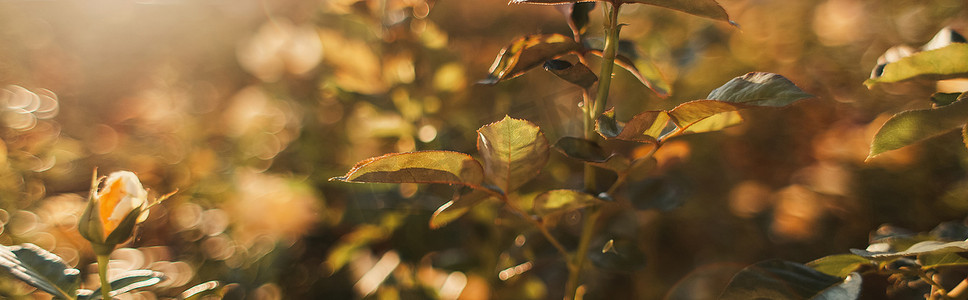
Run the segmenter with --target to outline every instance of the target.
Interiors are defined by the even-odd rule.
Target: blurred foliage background
[[[581,91],[539,70],[495,86],[475,85],[503,46],[524,34],[570,32],[560,13],[550,6],[508,5],[502,1],[368,0],[276,1],[160,0],[126,1],[15,1],[0,1],[0,242],[5,245],[31,242],[54,252],[84,272],[86,286],[97,286],[94,256],[76,230],[93,171],[134,170],[155,196],[178,188],[180,192],[153,211],[136,238],[114,254],[113,270],[152,268],[170,276],[160,287],[124,296],[137,299],[167,298],[208,279],[237,284],[228,297],[254,299],[432,298],[499,299],[560,298],[567,273],[555,250],[528,226],[492,202],[442,229],[428,229],[429,215],[454,193],[449,186],[357,185],[327,182],[360,160],[389,152],[440,149],[474,153],[477,128],[508,115],[541,125],[549,140],[582,134],[577,105]],[[716,297],[731,275],[747,264],[772,257],[801,262],[867,245],[869,233],[884,224],[926,232],[942,221],[963,220],[968,212],[968,154],[953,133],[864,162],[873,133],[893,112],[925,106],[932,91],[966,86],[964,82],[914,82],[866,89],[862,84],[882,52],[895,44],[921,45],[946,25],[968,34],[968,12],[964,0],[720,0],[740,28],[655,7],[628,5],[622,14],[623,37],[634,40],[673,83],[673,97],[659,99],[623,70],[617,70],[610,99],[621,120],[647,109],[666,108],[700,98],[729,79],[751,71],[779,72],[816,97],[785,109],[744,111],[745,124],[725,131],[686,137],[657,154],[665,172],[633,183],[641,210],[608,217],[603,233],[630,239],[644,254],[642,267],[616,269],[603,261],[587,275],[588,298],[693,299]],[[524,186],[523,193],[580,186],[581,166],[555,153],[539,179]],[[570,247],[577,243],[579,215],[562,217],[555,231]],[[0,295],[10,298],[37,298],[29,287],[4,278]],[[595,10],[592,23],[601,24],[601,12]]]

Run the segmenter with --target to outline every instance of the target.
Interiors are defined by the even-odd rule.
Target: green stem
[[[111,286],[109,282],[107,273],[108,269],[109,255],[97,255],[97,261],[100,280],[101,285],[100,289],[102,297],[102,299],[113,299],[110,294],[111,292]]]
[[[612,4],[610,8],[606,6],[607,16],[605,34],[606,32],[605,48],[603,52],[598,89],[589,118],[593,120],[605,111],[616,56],[619,42],[619,35],[620,27],[618,23],[618,13],[622,2]]]
[[[618,15],[622,1],[617,1],[604,8],[607,15],[605,26],[606,37],[602,60],[597,92],[593,102],[589,103],[587,95],[584,100],[584,120],[585,138],[589,140],[595,140],[594,120],[605,111],[619,40],[620,27],[618,23]],[[579,279],[593,234],[597,220],[601,213],[598,207],[589,207],[583,225],[577,252],[569,261],[569,276],[566,284],[565,299],[574,299],[579,285]],[[597,191],[594,166],[585,163],[584,170],[584,184],[587,191],[593,193]]]
[[[568,280],[566,284],[566,294],[564,299],[575,299],[576,293],[579,286],[579,281],[582,267],[588,254],[588,249],[590,248],[591,238],[593,235],[596,222],[601,214],[601,210],[597,207],[589,207],[583,224],[581,236],[576,254],[574,257],[573,261],[574,268],[570,270]]]
[[[584,134],[584,138],[589,141],[594,141],[597,135],[594,128],[595,118],[592,113],[593,104],[588,90],[583,91],[583,110],[584,112],[583,123],[585,131]],[[593,193],[596,191],[597,187],[595,175],[595,167],[588,163],[584,163],[584,187],[586,192]]]

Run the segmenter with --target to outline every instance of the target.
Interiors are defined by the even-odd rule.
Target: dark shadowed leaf
[[[823,300],[844,300],[857,299],[860,297],[863,281],[861,274],[857,272],[854,272],[846,276],[843,281],[839,284],[834,285],[813,297],[812,299]]]
[[[887,259],[905,256],[912,256],[926,254],[942,254],[956,252],[964,252],[968,251],[968,241],[945,242],[939,241],[924,241],[915,244],[904,251],[871,251],[871,249],[864,250],[856,249],[849,249],[853,253],[867,258],[878,259]]]
[[[823,295],[824,292],[833,287],[837,287],[847,283],[843,279],[820,272],[801,264],[779,260],[769,260],[749,266],[735,275],[719,299],[808,299]],[[859,286],[856,286],[856,292],[852,297],[834,298],[824,296],[817,299],[855,299],[859,291]],[[860,277],[851,276],[850,279],[859,281]],[[848,292],[846,296],[852,296]],[[851,281],[851,285],[856,284]]]
[[[573,51],[578,51],[582,47],[571,38],[560,34],[546,34],[542,35],[530,35],[516,39],[509,45],[503,49],[490,68],[488,77],[478,82],[484,84],[494,84],[502,80],[509,79],[520,75],[531,69],[541,65],[546,61],[559,57]]]
[[[111,292],[110,293],[112,297],[137,289],[152,286],[162,281],[166,278],[163,273],[150,270],[132,270],[125,272],[112,281],[110,282],[111,288]],[[92,294],[89,299],[101,299],[101,292],[99,287]]]
[[[945,106],[954,103],[959,97],[963,93],[936,93],[932,95],[931,100],[934,104],[935,107]]]
[[[442,227],[447,224],[465,214],[472,208],[486,199],[487,199],[493,196],[485,191],[471,189],[470,191],[465,191],[461,194],[456,195],[455,198],[442,205],[435,211],[430,220],[429,228],[436,229]]]
[[[13,276],[31,285],[60,299],[73,299],[80,284],[79,270],[70,267],[60,257],[33,244],[26,243],[19,246],[6,246],[0,245],[0,265]]]
[[[485,173],[488,181],[501,189],[506,193],[511,192],[532,179],[538,174],[547,162],[549,155],[549,144],[538,126],[524,120],[514,119],[506,115],[503,120],[483,126],[478,130],[478,136],[477,147],[484,161]]]
[[[552,146],[568,157],[577,159],[588,162],[605,162],[609,157],[605,152],[605,150],[595,142],[580,138],[572,137],[562,137]]]
[[[733,79],[722,86],[712,91],[706,98],[709,100],[717,100],[725,102],[738,103],[756,106],[771,106],[776,107],[788,105],[798,100],[813,97],[812,95],[804,92],[788,79],[778,74],[762,72],[751,72]]]
[[[563,13],[567,19],[567,21],[575,36],[577,37],[585,33],[587,30],[590,19],[589,14],[595,7],[595,2],[580,2],[566,5],[561,5],[555,6]]]
[[[730,20],[725,10],[714,0],[627,0],[626,3],[638,3],[652,5],[662,7],[716,20],[726,21],[733,25],[737,25]],[[583,0],[511,0],[510,3],[548,4],[556,4],[580,2],[587,2]],[[599,1],[612,2],[612,1],[599,0]]]
[[[680,207],[684,204],[688,190],[685,183],[681,180],[674,177],[666,176],[657,178],[654,177],[628,183],[627,194],[634,208],[642,210],[656,209],[662,211],[670,211]]]
[[[647,111],[634,116],[630,121],[624,124],[619,123],[615,118],[614,110],[610,109],[598,117],[596,124],[596,130],[599,134],[608,139],[616,139],[641,142],[648,142],[655,143],[666,127],[670,119],[669,113],[661,111]]]
[[[581,138],[571,137],[563,137],[557,141],[553,147],[566,156],[570,158],[581,160],[597,167],[614,171],[618,173],[623,173],[628,172],[631,165],[631,161],[623,155],[615,153],[607,154],[603,148],[596,143]]]
[[[631,272],[644,267],[646,263],[646,256],[636,245],[633,241],[625,239],[612,239],[596,245],[601,245],[589,251],[588,257],[596,267],[610,271],[614,271]]]
[[[351,182],[388,183],[440,183],[449,184],[480,185],[485,175],[482,166],[470,156],[462,153],[447,151],[419,151],[407,153],[394,153],[368,159],[360,162],[344,176],[329,179]]]
[[[950,221],[941,223],[929,232],[930,236],[938,240],[951,241],[960,241],[968,239],[968,227],[962,222]]]
[[[543,216],[559,213],[564,213],[592,205],[600,200],[590,194],[573,190],[563,190],[553,190],[545,192],[537,196],[534,200],[534,211],[536,215]]]
[[[902,58],[897,61],[883,65],[882,71],[875,70],[874,75],[881,74],[865,81],[865,85],[869,87],[879,83],[896,82],[919,78],[934,80],[956,78],[968,76],[968,64],[962,62],[968,61],[968,44],[962,43],[954,43],[947,46],[933,50],[920,52]]]
[[[965,99],[967,94],[963,94],[958,101],[948,105],[931,109],[905,111],[892,116],[877,132],[871,145],[868,160],[882,153],[900,148],[950,131],[964,126],[968,118],[968,103]]]
[[[559,60],[550,60],[545,62],[544,69],[554,74],[558,77],[562,79],[585,89],[589,89],[597,82],[598,78],[587,66],[579,62],[574,64],[567,61]]]
[[[867,258],[861,256],[850,254],[839,254],[827,256],[810,262],[805,265],[826,274],[842,278],[847,276],[861,267],[867,265],[872,265],[872,262]]]
[[[632,167],[631,161],[626,157],[620,154],[616,153],[608,157],[605,162],[590,162],[591,165],[601,168],[611,170],[617,173],[621,174],[629,172],[630,167]]]

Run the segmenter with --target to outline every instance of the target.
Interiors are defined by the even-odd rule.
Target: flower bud
[[[147,192],[135,174],[128,171],[121,171],[110,174],[104,182],[104,186],[98,192],[97,188],[101,181],[95,174],[90,193],[90,201],[79,222],[79,230],[82,235],[91,242],[97,252],[105,252],[110,253],[116,245],[130,238],[137,223],[143,222],[147,215]]]

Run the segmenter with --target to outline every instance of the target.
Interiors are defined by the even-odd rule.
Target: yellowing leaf
[[[350,182],[391,183],[437,183],[466,185],[478,188],[484,178],[483,169],[479,162],[466,154],[448,151],[420,151],[407,153],[394,153],[368,159],[360,162],[345,175],[341,177],[336,177],[329,179]]]
[[[864,84],[870,87],[878,83],[903,81],[918,78],[923,78],[935,80],[965,77],[968,75],[968,44],[962,43],[953,43],[947,46],[933,50],[920,52],[902,58],[897,61],[883,65],[883,69],[879,76],[868,79]]]
[[[598,117],[596,124],[596,131],[605,138],[612,139],[617,139],[630,141],[647,142],[655,143],[667,125],[670,119],[669,114],[663,111],[647,111],[634,116],[631,120],[624,124],[617,122],[614,116],[614,111],[611,109]]]
[[[527,71],[544,63],[545,61],[559,57],[573,51],[578,51],[582,47],[571,38],[560,34],[545,34],[543,35],[530,35],[519,38],[503,49],[490,68],[488,77],[478,82],[485,84],[494,84],[502,80],[509,79],[521,75]]]
[[[694,123],[684,130],[684,133],[699,133],[717,131],[740,124],[743,120],[742,116],[736,111],[730,111],[717,114],[701,120],[695,123]]]
[[[539,127],[527,121],[515,119],[506,116],[503,120],[483,126],[478,131],[478,138],[477,147],[484,161],[487,180],[507,193],[511,192],[532,179],[541,171],[549,157],[549,144]]]
[[[697,100],[681,104],[669,112],[673,119],[680,128],[685,128],[705,119],[722,113],[731,112],[751,107],[751,106],[738,103],[734,103],[711,100]]]

